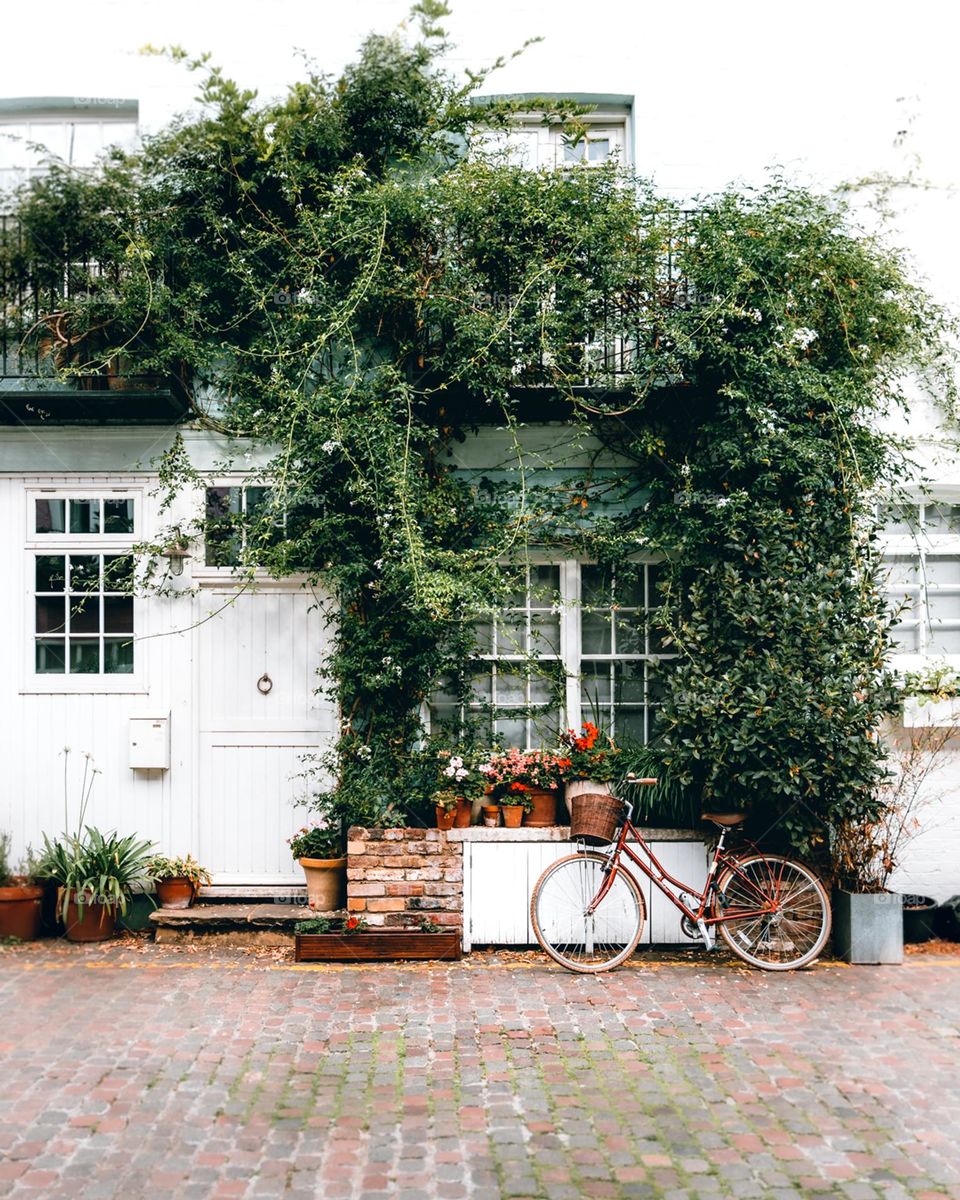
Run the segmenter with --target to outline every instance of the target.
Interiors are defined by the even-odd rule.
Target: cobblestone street
[[[900,968],[847,968],[829,963],[795,975],[746,971],[721,958],[653,958],[603,977],[575,977],[534,956],[477,954],[459,964],[296,967],[285,957],[116,943],[105,949],[43,945],[0,951],[0,1195],[102,1200],[111,1197],[357,1197],[380,1200],[618,1197],[847,1197],[851,1200],[960,1198],[960,957],[913,956]]]

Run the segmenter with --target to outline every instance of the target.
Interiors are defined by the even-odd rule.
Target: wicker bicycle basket
[[[573,840],[582,840],[591,845],[607,845],[613,840],[622,818],[624,809],[622,802],[616,797],[608,793],[586,793],[576,797],[572,804],[570,833]]]

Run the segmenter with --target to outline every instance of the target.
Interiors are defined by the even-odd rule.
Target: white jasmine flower
[[[805,349],[816,340],[818,336],[817,332],[811,329],[803,327],[798,327],[791,335],[790,341],[801,349]]]

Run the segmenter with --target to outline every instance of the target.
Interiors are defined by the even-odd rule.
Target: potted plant
[[[64,923],[67,940],[74,941],[102,941],[114,936],[118,914],[126,912],[128,899],[135,885],[143,881],[151,844],[132,835],[121,837],[114,831],[105,835],[93,827],[85,827],[80,835],[64,835],[53,842],[44,834],[44,849],[38,869],[40,876],[56,881],[58,888],[58,912]]]
[[[344,839],[340,826],[316,822],[300,828],[288,841],[292,855],[300,863],[306,878],[309,907],[319,912],[330,912],[343,907],[346,893],[346,863]]]
[[[501,812],[500,804],[485,804],[481,806],[481,817],[483,826],[489,828],[499,827]]]
[[[560,735],[560,745],[557,751],[559,766],[565,785],[565,797],[568,809],[572,812],[572,805],[578,796],[586,794],[612,794],[612,782],[619,777],[620,771],[617,760],[620,752],[609,737],[602,735],[598,727],[591,722],[585,722],[579,732],[569,729]]]
[[[442,790],[435,793],[433,797],[436,811],[437,829],[448,830],[453,827],[458,810],[458,797],[454,791]]]
[[[145,874],[154,882],[161,907],[169,909],[185,909],[192,905],[201,886],[209,885],[212,878],[209,871],[202,867],[192,855],[182,858],[169,858],[163,855],[154,855],[147,861]]]
[[[557,799],[560,783],[560,769],[558,757],[549,751],[510,749],[506,751],[494,751],[478,770],[493,787],[502,805],[519,796],[526,797],[530,804],[522,806],[527,814],[526,824],[535,827],[556,825]]]
[[[901,963],[906,925],[912,928],[912,911],[904,906],[911,899],[888,889],[907,843],[920,831],[919,812],[937,796],[927,785],[930,775],[950,760],[949,748],[958,730],[955,726],[930,725],[914,728],[909,734],[892,741],[887,761],[888,772],[869,815],[837,822],[830,831],[835,881],[834,910],[834,945],[839,956],[853,963]]]
[[[468,827],[471,823],[474,801],[482,796],[486,782],[473,760],[463,752],[441,749],[437,755],[439,766],[438,790],[435,797],[438,813],[438,827],[446,829],[453,827]],[[450,796],[453,798],[453,816],[447,817],[451,810]],[[441,807],[445,811],[441,822]],[[445,823],[449,819],[451,824]]]
[[[40,933],[43,892],[43,887],[36,882],[36,865],[29,851],[26,860],[14,871],[9,860],[11,841],[9,833],[2,832],[0,836],[0,939],[13,938],[23,941],[35,940]]]
[[[524,817],[534,809],[534,802],[530,794],[520,789],[524,785],[511,785],[515,790],[509,790],[501,797],[500,806],[504,826],[508,828],[519,828],[523,822]]]

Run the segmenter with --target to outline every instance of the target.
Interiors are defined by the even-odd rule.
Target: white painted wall
[[[226,881],[303,882],[284,842],[306,817],[291,801],[308,790],[306,782],[297,779],[301,753],[329,744],[336,723],[329,702],[315,694],[316,674],[330,638],[314,594],[296,584],[263,585],[262,594],[246,596],[234,607],[235,588],[190,559],[173,598],[153,596],[136,601],[136,676],[84,676],[85,693],[71,694],[63,676],[38,677],[29,670],[32,639],[31,557],[25,550],[29,488],[138,488],[142,510],[140,537],[151,538],[159,523],[150,458],[171,439],[170,430],[16,430],[0,434],[0,629],[0,763],[0,828],[13,832],[14,857],[64,828],[64,746],[71,746],[68,774],[70,828],[76,825],[83,751],[91,753],[100,771],[87,814],[88,824],[144,836],[170,854],[211,853],[211,864]],[[170,770],[132,770],[129,765],[129,717],[170,714]],[[230,452],[222,439],[188,431],[187,439],[195,465],[206,470]],[[162,523],[190,517],[202,502],[201,492],[186,492]],[[275,681],[270,696],[262,696],[254,685],[265,669]],[[210,778],[226,757],[232,763],[215,789]],[[212,848],[211,833],[218,833],[231,854]],[[240,449],[237,465],[255,465]],[[213,743],[231,743],[232,755]]]

